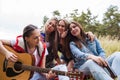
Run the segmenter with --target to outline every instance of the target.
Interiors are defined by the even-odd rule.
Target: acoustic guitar
[[[12,47],[6,46],[5,47],[5,48],[12,52],[16,55],[18,56],[18,61],[16,62],[15,63],[5,59],[5,57],[1,52],[0,55],[0,80],[29,80],[31,73],[32,72],[34,71],[42,73],[47,73],[51,70],[53,71],[51,72],[54,72],[58,75],[63,75],[67,76],[71,78],[78,78],[76,79],[80,80],[80,76],[82,76],[82,72],[69,72],[54,70],[48,68],[42,68],[31,65],[33,64],[33,60],[31,55],[27,53],[18,53],[11,48]]]

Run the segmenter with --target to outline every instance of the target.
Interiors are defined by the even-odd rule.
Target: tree
[[[116,6],[112,6],[112,4],[104,14],[103,22],[104,30],[106,33],[106,35],[109,35],[113,37],[113,38],[118,37],[120,40],[120,24],[119,26],[120,22],[120,12],[118,11],[118,7]]]
[[[80,23],[86,31],[89,31],[96,32],[97,29],[96,29],[99,24],[99,21],[96,20],[97,16],[92,16],[92,14],[90,10],[88,9],[87,8],[87,13],[83,12],[82,11],[81,16],[78,12],[78,9],[76,9],[73,11],[75,12],[70,14],[74,21],[76,21]]]
[[[54,10],[56,11],[53,11],[53,16],[59,18],[61,17],[59,16],[61,16],[59,11],[58,10]]]
[[[44,16],[43,19],[43,25],[46,23],[49,18],[46,16]]]

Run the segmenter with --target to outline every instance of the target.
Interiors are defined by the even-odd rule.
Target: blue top
[[[40,34],[43,41],[44,43],[45,41],[45,33],[41,32]]]
[[[83,64],[86,63],[84,62],[88,60],[87,59],[88,55],[92,54],[98,56],[102,56],[100,57],[105,58],[105,53],[103,49],[100,44],[99,40],[96,38],[95,39],[92,43],[89,39],[86,38],[86,43],[87,45],[82,44],[82,48],[77,47],[76,43],[72,41],[70,43],[70,48],[72,53],[74,57],[75,63],[75,68],[77,68]]]

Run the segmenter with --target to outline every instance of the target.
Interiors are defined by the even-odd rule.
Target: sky
[[[50,18],[51,16],[52,18],[52,12],[56,10],[57,10],[62,14],[60,15],[65,16],[65,14],[69,14],[70,13],[74,11],[72,10],[78,9],[78,11],[80,14],[83,10],[84,12],[89,8],[93,15],[98,15],[98,18],[101,19],[102,19],[103,15],[107,10],[107,8],[111,5],[118,6],[120,10],[120,0],[42,0],[44,1],[40,0],[0,0],[0,38],[12,38],[17,35],[22,34],[22,31],[25,26],[29,24],[33,24],[39,27],[42,26],[43,21],[43,17],[46,16]],[[9,37],[8,36],[9,34]]]

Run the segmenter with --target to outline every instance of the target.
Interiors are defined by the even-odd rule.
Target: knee
[[[118,62],[120,62],[120,54],[117,54],[114,59],[115,60]]]
[[[120,57],[120,52],[117,52],[113,53],[114,56],[116,56]]]
[[[101,66],[99,66],[96,62],[92,60],[88,60],[87,63],[89,69],[96,70],[97,68],[97,71],[99,67],[99,70]]]
[[[92,60],[87,60],[86,62],[88,65],[89,67],[89,65],[92,66],[92,65],[95,66],[97,64]]]
[[[89,71],[90,69],[90,72],[94,72],[95,70],[95,72],[100,68],[98,64],[94,61],[93,60],[89,60],[85,63],[87,64],[86,67]]]

